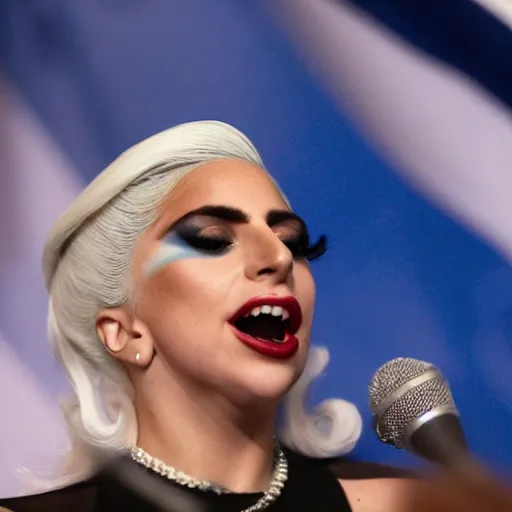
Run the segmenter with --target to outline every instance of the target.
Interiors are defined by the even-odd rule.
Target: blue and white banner
[[[354,452],[355,457],[400,464],[414,463],[410,456],[379,444],[370,429],[366,387],[377,366],[399,355],[419,358],[438,364],[450,381],[473,451],[493,466],[511,465],[512,449],[506,442],[512,430],[512,294],[512,78],[509,62],[512,51],[512,30],[490,11],[469,0],[445,0],[441,2],[310,0],[261,0],[247,3],[236,0],[157,0],[120,2],[0,0],[0,233],[0,411],[0,439],[10,440],[0,466],[0,497],[23,492],[17,467],[51,468],[67,441],[57,414],[57,397],[67,386],[48,350],[45,333],[46,299],[39,263],[43,239],[54,218],[114,156],[140,139],[174,124],[199,119],[219,119],[237,126],[254,141],[266,163],[314,234],[327,233],[331,249],[313,268],[319,287],[313,341],[331,348],[331,365],[311,397],[312,402],[335,395],[355,401],[367,422],[364,436]]]
[[[512,32],[492,16],[468,0],[449,1],[440,8],[434,3],[396,0],[378,4],[366,1],[300,0],[292,4],[282,0],[273,3],[299,47],[317,75],[321,76],[338,101],[372,143],[407,179],[455,217],[469,225],[512,259],[512,225],[504,221],[512,212],[509,195],[512,185],[512,173],[508,162],[512,162],[512,76],[506,64],[512,45]]]

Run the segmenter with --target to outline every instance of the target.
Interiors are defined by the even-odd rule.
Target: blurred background
[[[48,348],[45,331],[46,297],[39,263],[44,236],[55,218],[90,180],[123,150],[147,136],[181,122],[213,118],[233,124],[251,138],[298,213],[306,219],[313,235],[328,234],[331,250],[312,267],[319,287],[313,342],[330,347],[331,365],[310,396],[311,404],[335,395],[356,402],[365,420],[364,434],[352,455],[358,458],[408,466],[416,463],[411,456],[379,444],[371,429],[366,386],[377,367],[396,356],[410,356],[437,364],[449,380],[473,451],[496,469],[512,466],[512,282],[512,88],[510,2],[497,0],[481,3],[469,0],[371,2],[367,0],[0,0],[0,450],[0,497],[20,493],[23,468],[49,472],[68,444],[58,411],[58,398],[68,388]]]

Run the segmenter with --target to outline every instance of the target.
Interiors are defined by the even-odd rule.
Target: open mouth
[[[282,358],[290,356],[297,350],[299,340],[294,336],[303,321],[300,306],[294,297],[265,296],[252,299],[242,306],[229,321],[238,338],[252,349],[264,354]]]
[[[256,338],[258,338],[279,343],[284,341],[286,333],[289,329],[290,325],[290,316],[288,311],[279,306],[273,306],[266,304],[264,305],[255,307],[247,314],[235,320],[234,324],[237,329]]]

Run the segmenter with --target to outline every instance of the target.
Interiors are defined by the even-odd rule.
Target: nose
[[[252,242],[247,248],[246,255],[245,273],[247,278],[257,281],[269,280],[274,284],[280,284],[284,283],[291,287],[292,285],[292,274],[294,262],[293,255],[289,249],[268,226],[266,226],[254,234]]]

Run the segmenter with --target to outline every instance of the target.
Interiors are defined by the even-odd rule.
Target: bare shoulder
[[[346,479],[338,479],[345,492],[353,512],[400,512],[406,510],[406,504],[410,492],[415,484],[414,479],[402,478],[377,478],[373,479],[362,479],[358,480]]]

